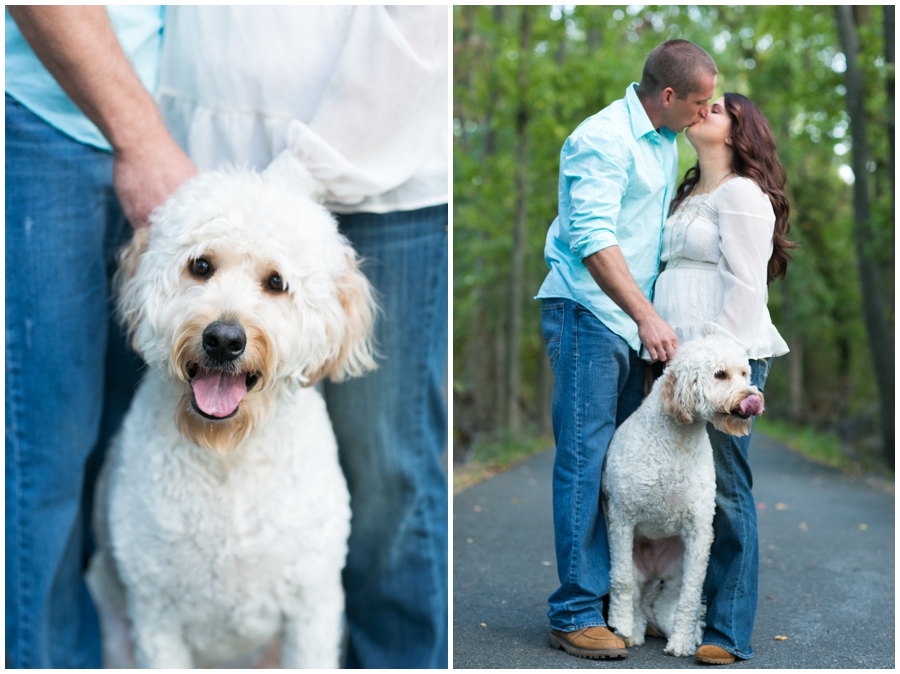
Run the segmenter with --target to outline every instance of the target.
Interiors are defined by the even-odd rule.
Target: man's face
[[[663,125],[676,133],[695,123],[708,114],[709,102],[714,93],[716,85],[716,75],[705,75],[701,80],[700,91],[689,94],[685,100],[677,97],[672,89],[668,88],[663,92],[664,114]]]

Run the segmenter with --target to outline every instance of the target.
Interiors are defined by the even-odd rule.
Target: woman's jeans
[[[748,659],[753,657],[753,650],[750,644],[758,601],[758,537],[756,505],[752,493],[752,476],[748,458],[751,436],[736,437],[724,434],[708,423],[707,428],[713,449],[716,474],[716,512],[713,524],[715,538],[711,550],[706,582],[707,623],[702,643],[721,647],[740,658]],[[751,383],[763,392],[773,358],[751,360]]]
[[[642,402],[645,365],[625,340],[611,331],[586,308],[569,299],[546,299],[542,302],[541,325],[554,376],[552,415],[556,447],[553,481],[553,502],[556,554],[560,587],[549,597],[551,629],[568,632],[588,627],[605,625],[600,601],[610,590],[610,566],[606,523],[600,503],[601,472],[606,452],[615,430]]]
[[[446,447],[447,421],[444,389],[447,359],[448,305],[448,210],[446,205],[407,212],[341,215],[338,225],[365,259],[362,268],[377,291],[381,311],[375,327],[379,369],[363,377],[325,386],[326,400],[338,440],[341,460],[351,495],[352,519],[348,561],[344,573],[349,631],[348,668],[447,668],[448,647],[448,544],[447,477],[440,460]]]
[[[91,478],[84,475],[99,463],[108,440],[127,410],[140,366],[110,316],[109,277],[114,265],[113,253],[130,231],[112,190],[112,155],[72,140],[6,96],[6,379],[5,532],[6,652],[13,668],[98,668],[101,664],[98,622],[81,574],[87,554]]]

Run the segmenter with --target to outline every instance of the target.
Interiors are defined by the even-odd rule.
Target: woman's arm
[[[721,188],[716,204],[722,257],[717,268],[723,291],[723,304],[720,313],[704,326],[709,331],[730,335],[749,349],[757,339],[767,300],[767,265],[772,252],[772,238],[774,230],[775,215],[768,197],[756,184],[748,179],[734,179]]]

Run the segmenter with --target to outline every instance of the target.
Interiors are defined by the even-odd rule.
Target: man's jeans
[[[114,322],[109,321],[109,276],[114,264],[113,254],[130,230],[112,191],[112,155],[72,140],[6,96],[6,454],[5,458],[6,556],[6,650],[14,668],[97,668],[101,663],[98,623],[82,577],[89,517],[90,492],[83,490],[88,463],[98,464],[107,441],[128,408],[139,365]]]
[[[737,437],[723,434],[708,423],[707,428],[713,449],[716,473],[716,512],[713,525],[715,538],[712,546],[706,582],[707,624],[702,643],[719,646],[742,659],[753,658],[753,650],[750,644],[758,601],[758,538],[756,506],[752,493],[752,476],[748,458],[751,436]],[[772,359],[751,360],[751,382],[762,392],[771,366]]]
[[[622,338],[611,331],[586,308],[568,299],[544,299],[542,305],[541,325],[554,375],[552,413],[556,450],[553,478],[553,500],[556,553],[560,587],[549,598],[550,628],[566,632],[605,624],[601,611],[601,598],[610,591],[610,567],[606,525],[600,502],[601,471],[608,446],[615,430],[642,403],[645,364]]]
[[[338,384],[325,382],[326,401],[339,443],[340,456],[351,494],[352,522],[348,561],[344,573],[349,631],[348,668],[446,668],[448,648],[447,582],[448,578],[447,477],[440,460],[446,445],[447,416],[443,390],[447,365],[448,219],[447,205],[407,212],[339,215],[340,228],[366,260],[361,267],[376,289],[382,310],[375,327],[379,369],[363,377]]]

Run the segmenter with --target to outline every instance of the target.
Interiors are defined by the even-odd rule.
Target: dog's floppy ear
[[[685,375],[678,376],[674,368],[670,366],[665,372],[663,385],[660,394],[661,403],[665,412],[676,419],[676,423],[685,424],[693,422],[693,396],[691,390],[693,382],[687,381]]]
[[[344,330],[338,354],[326,362],[311,375],[307,376],[310,385],[327,376],[333,381],[339,382],[349,377],[357,377],[377,368],[374,358],[376,354],[373,342],[373,334],[374,324],[378,310],[371,284],[360,269],[360,262],[350,244],[346,244],[346,264],[344,272],[336,281],[338,299],[344,318]]]
[[[134,230],[131,241],[120,250],[117,255],[118,265],[114,280],[114,284],[118,313],[132,339],[132,347],[137,351],[134,337],[140,317],[142,313],[143,299],[139,296],[137,284],[133,283],[141,257],[148,248],[151,230],[150,226],[144,226]]]
[[[340,303],[347,317],[345,332],[339,356],[332,371],[328,373],[334,381],[339,381],[347,377],[357,377],[377,368],[374,358],[373,333],[377,309],[372,286],[359,267],[359,260],[353,250],[347,253],[347,270],[337,284]]]

